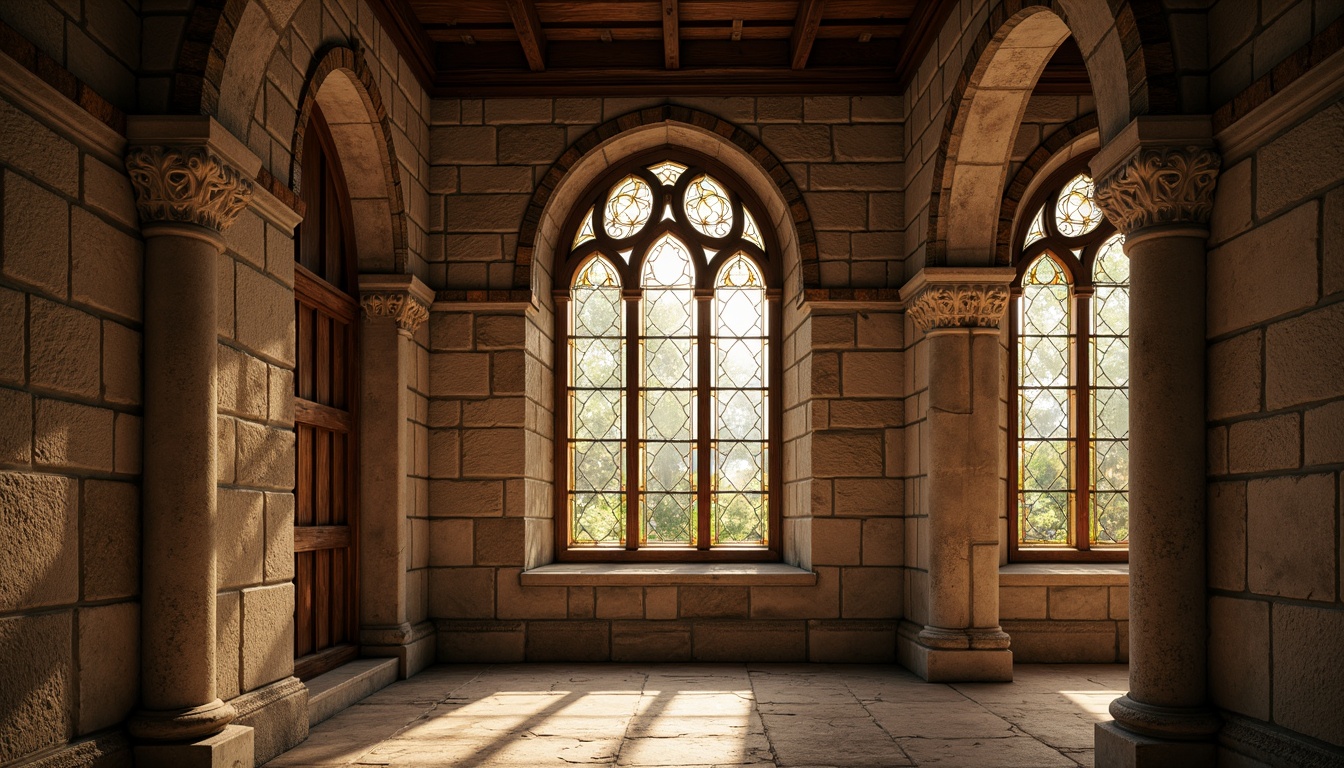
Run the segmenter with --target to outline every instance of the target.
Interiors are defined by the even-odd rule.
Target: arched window
[[[1014,437],[1010,458],[1010,558],[1018,560],[1125,560],[1128,546],[1128,499],[1129,263],[1123,249],[1124,238],[1106,221],[1094,199],[1095,187],[1082,158],[1071,162],[1053,176],[1025,209],[1031,218],[1018,226],[1017,276],[1011,320],[1012,394],[1009,408]]]
[[[770,236],[757,225],[756,206],[734,174],[695,154],[665,150],[636,157],[599,180],[580,201],[564,241],[569,253],[557,278],[557,463],[564,485],[556,500],[558,559],[764,560],[779,558],[778,522],[771,481],[778,477],[779,454],[772,444],[778,432],[778,352],[771,340],[778,337],[778,283]]]

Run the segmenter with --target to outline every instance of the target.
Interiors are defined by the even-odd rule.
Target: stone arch
[[[1132,2],[1119,2],[1114,11],[1107,0],[1027,0],[996,5],[972,45],[952,92],[934,163],[928,229],[929,265],[969,265],[986,263],[997,252],[998,210],[1016,130],[1033,87],[1057,46],[1072,34],[1084,53],[1097,104],[1097,123],[1103,142],[1117,134],[1135,116],[1156,109],[1179,109],[1165,14],[1158,0],[1141,0],[1144,24],[1139,24]],[[1155,40],[1146,46],[1145,33]]]
[[[332,46],[317,54],[302,91],[292,143],[291,188],[296,195],[301,191],[304,136],[314,105],[320,106],[336,144],[339,159],[344,169],[352,210],[360,272],[405,272],[407,268],[407,226],[400,175],[395,159],[395,148],[385,105],[373,73],[360,52],[345,46]]]
[[[684,146],[715,158],[754,186],[775,230],[780,247],[786,300],[801,297],[804,290],[818,286],[820,275],[815,233],[801,192],[782,163],[764,144],[736,125],[702,111],[674,105],[661,105],[629,113],[601,124],[575,141],[549,169],[537,186],[525,212],[514,260],[513,290],[535,292],[543,303],[549,303],[550,282],[559,234],[580,194],[612,165],[631,155],[662,145]]]
[[[1096,116],[1093,112],[1059,128],[1043,141],[1027,158],[1015,173],[1004,193],[1000,207],[995,254],[995,265],[1008,267],[1012,262],[1012,241],[1019,208],[1035,195],[1037,182],[1045,179],[1055,170],[1063,150],[1071,145],[1082,144],[1081,138],[1093,133],[1093,140],[1086,149],[1095,149],[1095,135],[1099,127]]]
[[[198,0],[187,19],[170,88],[169,111],[175,114],[193,114],[214,115],[218,110],[222,77],[233,39],[244,11],[251,0]]]

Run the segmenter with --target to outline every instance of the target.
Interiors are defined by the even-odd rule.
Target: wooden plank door
[[[305,144],[303,187],[307,214],[300,228],[295,273],[296,348],[295,405],[297,444],[295,535],[295,675],[307,680],[357,656],[358,606],[357,368],[359,304],[344,288],[353,284],[349,205],[333,146],[319,109],[315,109]]]

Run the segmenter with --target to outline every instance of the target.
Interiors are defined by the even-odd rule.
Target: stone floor
[[[584,765],[653,766],[984,766],[988,768],[1092,766],[1093,723],[1107,719],[1107,704],[1127,689],[1127,667],[1119,665],[1018,665],[1013,684],[930,685],[898,667],[831,665],[536,665],[440,666],[388,687],[314,728],[307,741],[268,764],[274,768],[297,766],[535,767]]]

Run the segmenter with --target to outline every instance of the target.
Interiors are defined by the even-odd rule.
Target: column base
[[[141,745],[133,748],[136,768],[248,768],[254,765],[254,736],[252,727],[231,725],[218,734],[190,743]]]
[[[288,677],[236,697],[230,701],[238,713],[235,724],[253,728],[254,755],[259,765],[302,743],[308,736],[309,723],[308,708],[308,689],[298,678]]]
[[[237,712],[231,704],[215,699],[208,703],[185,710],[140,710],[133,713],[127,721],[127,729],[134,738],[145,740],[172,743],[179,743],[198,740],[220,732],[235,719]]]
[[[398,660],[398,679],[407,679],[436,662],[436,634],[434,623],[426,621],[415,625],[406,624],[388,628],[362,628],[360,634],[360,653],[362,657],[385,658],[394,658]]]
[[[1013,656],[1010,649],[949,649],[931,648],[918,641],[920,627],[903,621],[897,640],[897,654],[899,663],[928,682],[935,683],[970,682],[1013,682]]]
[[[1213,768],[1216,764],[1216,745],[1210,741],[1174,741],[1136,734],[1121,727],[1114,722],[1096,723],[1094,762],[1096,768],[1166,768],[1170,766],[1180,766],[1184,768]]]

